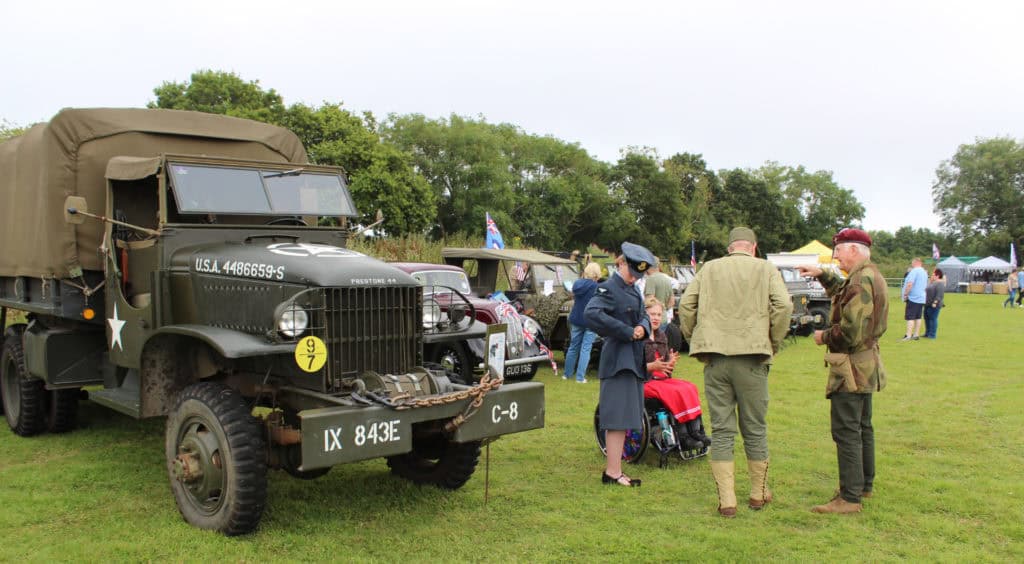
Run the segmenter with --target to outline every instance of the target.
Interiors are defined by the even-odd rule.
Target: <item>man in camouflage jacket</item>
[[[847,228],[840,231],[833,239],[835,257],[849,276],[844,280],[834,272],[814,266],[800,266],[801,275],[817,277],[833,300],[829,329],[816,331],[814,337],[816,344],[827,346],[826,364],[830,367],[825,396],[831,400],[831,431],[837,447],[840,490],[829,503],[812,508],[816,513],[854,513],[862,510],[862,498],[871,497],[875,473],[872,416],[872,394],[885,388],[885,371],[879,353],[878,341],[887,329],[888,302],[885,281],[878,269],[870,260],[871,238],[864,230]]]

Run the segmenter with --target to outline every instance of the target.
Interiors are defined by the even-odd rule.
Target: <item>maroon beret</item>
[[[869,247],[872,245],[872,240],[869,234],[863,230],[855,228],[844,228],[837,233],[832,239],[833,245],[850,242],[863,244]]]

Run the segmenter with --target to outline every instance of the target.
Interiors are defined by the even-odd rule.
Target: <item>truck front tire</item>
[[[217,531],[229,536],[250,533],[258,526],[266,502],[267,486],[267,455],[261,427],[242,397],[237,391],[215,382],[201,382],[187,387],[181,392],[167,421],[165,449],[171,488],[180,512],[187,522],[199,528]]]
[[[414,442],[414,450],[408,453],[386,458],[392,473],[420,485],[432,485],[446,489],[454,490],[462,487],[470,478],[474,472],[479,460],[481,449],[481,441],[475,441],[464,443],[456,443],[439,436],[428,439]]]
[[[11,326],[5,336],[0,361],[0,393],[3,403],[3,412],[10,427],[15,434],[25,437],[33,436],[45,430],[46,426],[46,404],[47,394],[42,380],[31,378],[25,365],[22,338],[23,326]]]

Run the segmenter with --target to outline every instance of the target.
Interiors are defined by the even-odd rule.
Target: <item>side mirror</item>
[[[68,196],[64,205],[64,218],[67,223],[78,225],[85,223],[86,216],[78,212],[88,213],[88,205],[85,197],[75,196]]]

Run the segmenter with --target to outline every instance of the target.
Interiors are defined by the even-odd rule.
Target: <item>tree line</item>
[[[201,69],[184,82],[165,82],[157,87],[149,107],[201,111],[258,120],[286,127],[300,136],[312,162],[345,167],[362,224],[371,223],[378,208],[384,213],[383,231],[394,236],[425,234],[435,239],[462,235],[483,240],[485,211],[492,214],[508,243],[550,250],[582,249],[590,245],[614,249],[624,239],[643,244],[659,255],[689,261],[692,240],[699,259],[723,255],[729,228],[743,224],[757,230],[761,249],[770,252],[791,250],[815,238],[825,242],[841,227],[860,225],[866,210],[850,189],[838,185],[830,171],[810,171],[802,166],[768,162],[759,167],[713,170],[698,152],[679,152],[666,157],[647,147],[626,147],[615,164],[597,160],[578,144],[529,133],[516,125],[454,115],[435,119],[420,114],[390,115],[380,120],[370,112],[352,113],[339,102],[286,105],[278,92],[228,72]],[[943,233],[905,227],[894,232],[872,231],[877,255],[896,258],[930,254],[933,242],[946,254],[1007,254],[1006,244],[1024,238],[1024,149],[1012,139],[995,139],[961,147],[953,158],[938,167],[934,189],[935,207],[942,217]],[[24,129],[1,122],[0,140],[19,133]]]

